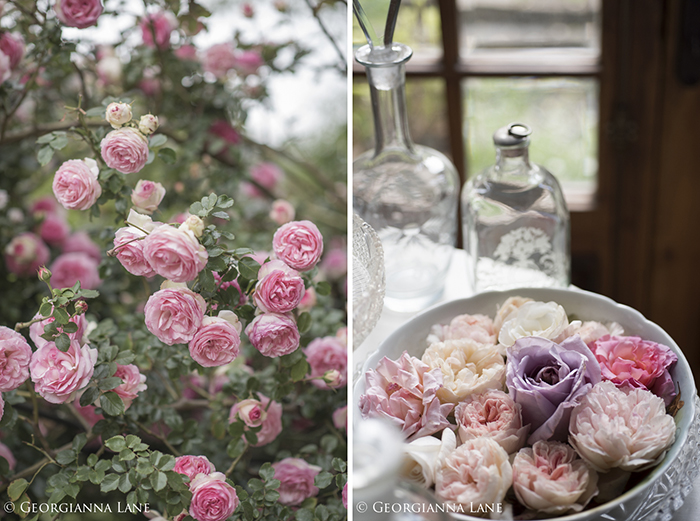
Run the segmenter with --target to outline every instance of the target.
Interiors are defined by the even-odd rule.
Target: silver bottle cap
[[[529,142],[529,137],[532,132],[531,128],[527,125],[520,123],[512,123],[497,130],[493,136],[494,144],[498,147],[517,147],[519,148],[528,146]]]

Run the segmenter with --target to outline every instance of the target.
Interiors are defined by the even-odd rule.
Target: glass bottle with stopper
[[[468,181],[462,190],[462,207],[464,247],[468,254],[472,285],[475,292],[523,287],[567,287],[570,282],[570,244],[569,213],[560,185],[554,176],[544,168],[529,161],[528,152],[531,130],[526,124],[514,123],[497,130],[493,137],[496,150],[496,163]]]

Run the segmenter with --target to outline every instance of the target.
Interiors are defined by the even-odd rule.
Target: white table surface
[[[398,313],[384,308],[377,324],[365,340],[353,353],[353,382],[359,377],[362,366],[369,355],[375,351],[384,339],[396,329],[413,317],[417,313]],[[435,304],[471,296],[467,275],[467,259],[465,250],[455,250],[447,277],[446,287],[443,296]],[[681,509],[677,511],[673,517],[673,521],[700,521],[700,475],[693,489]]]

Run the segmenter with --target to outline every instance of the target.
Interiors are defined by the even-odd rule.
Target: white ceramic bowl
[[[664,459],[644,480],[616,499],[577,514],[553,518],[562,521],[580,521],[598,519],[618,521],[669,521],[690,491],[700,466],[700,416],[695,412],[700,408],[692,372],[681,350],[669,335],[657,325],[649,321],[638,311],[597,294],[574,289],[523,288],[501,292],[489,292],[437,305],[421,313],[393,332],[365,362],[363,372],[376,367],[381,358],[397,359],[404,351],[419,358],[427,347],[426,339],[433,324],[446,324],[456,315],[481,313],[493,317],[498,307],[510,296],[518,295],[545,302],[554,301],[563,306],[570,318],[605,322],[614,321],[622,325],[627,335],[635,335],[669,346],[678,357],[678,362],[671,370],[673,380],[680,386],[681,396],[686,405],[676,414],[677,430],[676,440]],[[357,404],[365,389],[365,379],[361,376],[354,389],[356,419],[360,417]],[[475,521],[481,518],[463,515],[453,515],[458,519]]]

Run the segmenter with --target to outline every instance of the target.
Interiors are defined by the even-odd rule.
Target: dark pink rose
[[[29,366],[32,355],[32,350],[23,336],[19,333],[11,329],[4,326],[0,326],[0,392],[8,392],[17,389],[26,381],[29,376]]]
[[[36,235],[29,232],[25,232],[13,238],[11,242],[5,247],[5,260],[8,270],[13,273],[20,276],[31,276],[35,275],[40,266],[44,265],[50,260],[50,253],[48,248],[44,242]]]
[[[347,384],[347,348],[339,341],[337,337],[328,336],[328,337],[317,338],[310,343],[304,350],[308,362],[311,367],[311,378],[316,378],[310,382],[320,389],[328,389],[331,387],[327,383],[320,379],[329,371],[337,371],[340,377],[333,387],[341,387]]]
[[[170,44],[170,37],[173,30],[177,28],[177,20],[172,12],[166,11],[159,12],[150,14],[143,18],[139,24],[142,30],[142,38],[145,45],[149,47],[157,47],[161,49],[166,49]]]
[[[97,20],[104,10],[100,0],[57,0],[54,6],[54,10],[58,19],[66,26],[82,29],[96,24]]]
[[[122,173],[128,174],[140,171],[146,163],[149,154],[148,143],[146,137],[138,131],[129,127],[125,127],[110,131],[101,142],[101,155],[108,167],[113,168]]]
[[[57,214],[47,214],[39,227],[39,233],[42,239],[47,243],[53,246],[61,245],[68,236],[70,228],[66,220]]]
[[[255,15],[254,9],[251,4],[247,3],[243,4],[242,9],[243,15],[247,18],[251,18]]]
[[[25,49],[24,41],[21,35],[16,33],[3,32],[0,36],[0,51],[4,53],[9,59],[9,63],[12,70],[16,69],[24,55]]]
[[[200,474],[208,475],[215,471],[214,465],[204,456],[183,455],[176,458],[173,470],[178,473],[186,475],[190,481],[187,486],[190,486],[195,477]]]
[[[95,261],[100,262],[102,258],[102,253],[101,249],[97,244],[93,242],[89,235],[83,231],[72,233],[62,244],[62,253],[71,253],[82,252],[94,259]]]
[[[66,288],[71,287],[79,280],[83,289],[96,289],[102,282],[99,276],[98,267],[98,263],[92,258],[84,253],[76,252],[78,253],[65,253],[56,258],[50,268],[52,274],[51,283],[54,288]]]
[[[290,457],[277,462],[272,465],[275,470],[274,478],[281,482],[278,491],[280,494],[279,503],[289,506],[301,504],[306,499],[318,495],[319,489],[314,484],[315,477],[322,470],[320,467],[307,463],[304,459]]]
[[[33,215],[42,214],[53,213],[57,213],[60,209],[55,198],[47,195],[40,198],[34,201],[31,205],[30,210]]]
[[[300,271],[308,271],[316,265],[323,253],[323,237],[314,223],[306,221],[294,221],[283,225],[276,231],[273,237],[273,249],[277,257],[291,267]]]
[[[209,133],[213,134],[221,138],[229,144],[235,145],[241,142],[241,137],[237,130],[226,121],[222,119],[214,122],[209,128]]]
[[[254,347],[262,354],[269,357],[277,357],[292,353],[299,347],[300,337],[297,325],[293,318],[288,315],[272,313],[265,313],[256,317],[247,327],[245,332]]]
[[[235,489],[226,482],[224,474],[217,472],[208,475],[200,474],[195,477],[190,484],[190,488],[192,492],[192,497],[188,514],[198,521],[223,521],[232,515],[238,506],[239,502]]]
[[[255,289],[254,300],[259,309],[265,312],[284,314],[296,308],[303,297],[305,290],[303,280],[298,272],[288,266],[283,261],[274,260],[264,264],[260,269],[258,275],[259,279]]]

